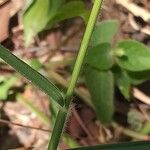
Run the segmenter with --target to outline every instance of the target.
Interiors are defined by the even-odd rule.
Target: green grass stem
[[[78,77],[83,63],[90,40],[94,27],[97,17],[99,13],[99,10],[102,4],[103,0],[95,0],[94,3],[94,5],[91,12],[89,19],[84,35],[83,40],[82,40],[79,52],[74,68],[72,75],[72,77],[66,94],[65,99],[65,106],[64,106],[69,112],[69,108],[73,94]],[[67,113],[60,110],[59,110],[57,118],[55,124],[52,134],[51,139],[48,146],[48,150],[57,150],[57,149],[61,136],[64,126],[67,117]]]

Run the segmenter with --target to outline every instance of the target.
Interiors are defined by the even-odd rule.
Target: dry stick
[[[7,3],[9,4],[2,6],[4,7],[0,7],[0,30],[1,28],[0,35],[0,42],[4,41],[8,36],[8,30],[10,15],[10,3]]]
[[[113,122],[112,125],[115,129],[119,130],[125,135],[131,137],[135,139],[142,140],[150,140],[150,136],[144,135],[141,134],[131,130],[123,127],[119,125],[115,122]]]
[[[11,1],[9,0],[1,0],[3,1],[0,0],[0,7],[1,7],[9,2]]]
[[[81,32],[81,30],[83,26],[83,25],[80,24],[77,29],[73,30],[66,38],[64,38],[59,48],[60,48],[64,45],[67,44],[68,41],[72,38],[79,32]]]
[[[97,17],[99,13],[99,10],[102,4],[102,1],[104,0],[95,0],[94,3],[94,5],[89,19],[85,32],[80,48],[79,52],[75,65],[72,75],[72,76],[67,92],[65,98],[65,104],[64,108],[66,108],[69,112],[69,108],[71,101],[74,89],[81,69],[88,46],[94,27]],[[48,148],[48,150],[55,150],[57,149],[64,125],[67,118],[67,113],[60,110],[58,113],[54,128],[52,134],[50,142]]]
[[[144,21],[148,22],[150,19],[150,13],[146,10],[145,10],[142,8],[136,5],[128,0],[116,0],[116,4],[117,3],[121,5],[127,9],[133,14],[138,17],[141,16],[139,17],[143,18]]]
[[[134,97],[141,101],[142,102],[148,105],[150,105],[150,97],[149,97],[143,93],[143,92],[136,88],[133,88],[133,93]]]
[[[85,125],[81,119],[77,111],[73,108],[72,110],[75,117],[82,128],[86,134],[87,134],[90,139],[94,139],[94,137],[93,136]]]
[[[2,119],[0,119],[0,123],[7,124],[8,125],[12,125],[19,126],[23,128],[28,128],[37,130],[47,132],[53,132],[51,130],[45,129],[40,128],[31,126],[25,125],[18,123],[17,123],[10,121]]]
[[[133,15],[129,14],[129,21],[131,25],[135,30],[140,31],[148,35],[150,35],[150,29],[149,25],[147,25],[143,27],[142,27],[139,25],[138,24],[134,19],[133,17],[135,17]]]

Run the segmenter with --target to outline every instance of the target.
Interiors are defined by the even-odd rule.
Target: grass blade
[[[150,142],[146,142],[142,141],[143,142],[133,142],[123,143],[115,144],[99,145],[95,146],[83,147],[72,149],[69,150],[143,150],[141,149],[145,150],[149,150],[150,148]]]
[[[65,105],[64,104],[63,98],[60,91],[55,85],[42,75],[32,68],[27,64],[20,59],[18,58],[14,55],[7,49],[0,45],[0,58],[1,58],[7,63],[15,69],[16,71],[20,73],[24,76],[35,85],[38,87],[54,100],[56,102],[61,106]]]

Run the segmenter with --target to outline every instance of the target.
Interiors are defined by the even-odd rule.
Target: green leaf
[[[0,58],[1,58],[7,63],[11,66],[18,72],[19,72],[23,75],[30,81],[42,90],[56,102],[61,106],[65,105],[64,104],[63,98],[61,93],[60,91],[55,85],[42,75],[28,65],[14,55],[8,50],[2,46],[0,44]]]
[[[128,112],[127,117],[127,121],[130,126],[131,129],[135,131],[140,132],[141,128],[142,130],[143,122],[145,120],[141,119],[144,117],[142,115],[139,111],[132,109]]]
[[[25,41],[25,45],[28,46],[30,45],[33,38],[36,35],[43,30],[47,28],[47,29],[52,27],[54,24],[59,22],[65,19],[68,19],[73,17],[80,16],[86,21],[88,20],[89,13],[90,12],[86,10],[84,2],[80,1],[73,1],[65,3],[65,0],[44,0],[44,3],[43,0],[35,0],[29,2],[26,7],[23,16],[24,34]]]
[[[126,71],[122,69],[117,66],[115,66],[115,68],[114,66],[112,70],[113,72],[115,77],[116,83],[117,86],[124,97],[128,100],[130,99],[131,93],[131,84],[130,80]]]
[[[28,7],[23,15],[24,34],[25,42],[25,43],[27,47],[30,43],[31,44],[32,39],[34,36],[45,28],[48,22],[53,15],[54,14],[50,12],[50,0],[44,0],[44,3],[43,0],[36,0],[30,5],[28,6],[30,7]]]
[[[57,11],[61,8],[62,4],[65,4],[63,3],[67,0],[49,0],[50,2],[50,12],[54,14],[58,12]]]
[[[52,100],[50,104],[50,110],[51,116],[50,120],[51,118],[51,122],[52,128],[55,124],[55,123],[59,109]]]
[[[145,82],[145,81],[150,79],[150,70],[145,70],[147,71],[135,72],[127,71],[128,77],[132,85],[137,85],[142,83]]]
[[[25,3],[25,5],[23,9],[23,13],[24,13],[33,5],[36,0],[26,0]]]
[[[112,70],[114,74],[116,82],[116,84],[118,87],[120,91],[123,95],[125,98],[129,100],[131,95],[131,86],[134,85],[138,85],[149,79],[150,79],[150,70],[138,72],[134,72],[128,71],[117,66],[116,66],[112,68]]]
[[[111,71],[100,71],[93,68],[89,66],[87,66],[85,75],[86,79],[86,84],[90,92],[92,100],[92,102],[94,105],[97,115],[101,122],[105,124],[110,123],[110,122],[112,119],[114,111],[114,106],[113,102],[114,94],[114,80],[113,75]]]
[[[17,78],[14,76],[7,78],[2,82],[4,83],[0,83],[0,100],[3,100],[7,99],[9,93],[9,89],[13,86],[15,85]]]
[[[121,143],[115,144],[99,145],[95,146],[83,147],[72,149],[69,150],[149,150],[150,148],[150,142],[148,141],[142,141],[140,142],[135,142]]]
[[[90,46],[92,46],[92,47],[102,43],[111,43],[113,38],[117,32],[118,28],[118,22],[114,20],[107,20],[109,21],[104,21],[100,23],[98,23],[95,27],[94,32],[93,30],[93,34],[91,38]]]
[[[87,55],[85,59],[85,63],[89,64],[91,66],[101,70],[105,70],[110,69],[113,65],[113,58],[111,50],[111,47],[109,43],[102,43],[104,44],[100,44],[90,49],[90,47],[87,54]]]
[[[124,52],[122,56],[118,56],[116,59],[117,62],[121,67],[130,71],[139,71],[150,70],[150,49],[143,44],[139,42],[131,40],[124,40],[126,41],[119,42],[117,48],[116,47],[115,51],[122,50]]]
[[[87,8],[86,10],[84,2],[80,1],[72,1],[70,2],[69,2],[63,5],[60,9],[56,14],[52,21],[50,22],[55,23],[57,23],[63,20],[71,18],[78,16],[84,17],[83,18],[86,22],[88,19],[89,11],[87,11]]]

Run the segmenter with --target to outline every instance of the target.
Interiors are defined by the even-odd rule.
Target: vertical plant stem
[[[94,27],[97,17],[99,13],[99,10],[102,4],[103,0],[95,0],[94,3],[94,5],[91,12],[89,19],[84,35],[83,40],[82,40],[79,52],[74,68],[72,75],[72,77],[66,94],[65,101],[65,106],[64,106],[68,111],[70,105],[74,89],[81,69],[84,58],[85,57],[88,46]],[[52,134],[51,139],[49,143],[48,150],[57,150],[57,149],[59,142],[63,129],[67,117],[67,113],[60,110],[59,110],[55,124]]]

